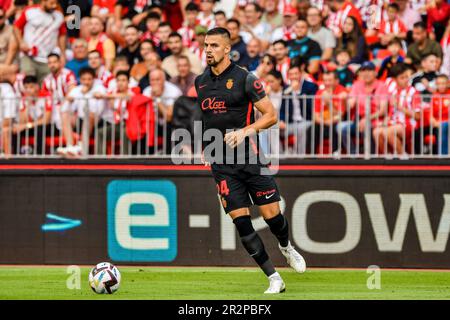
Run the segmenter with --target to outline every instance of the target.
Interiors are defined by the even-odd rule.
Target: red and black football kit
[[[217,156],[209,157],[206,151],[213,141],[205,141],[205,135],[203,141],[206,161],[211,163],[212,172],[217,184],[218,192],[221,197],[224,210],[228,213],[234,210],[251,206],[252,202],[257,205],[262,205],[280,201],[280,197],[277,186],[272,176],[261,174],[261,169],[266,167],[261,161],[257,136],[246,137],[243,149],[241,145],[232,150],[223,140],[227,132],[244,128],[254,122],[254,104],[266,96],[264,88],[255,75],[238,66],[232,62],[221,74],[215,75],[209,66],[204,73],[196,78],[195,85],[198,96],[198,102],[202,111],[203,133],[212,128],[222,132],[221,140],[223,156]],[[244,154],[240,154],[236,151],[245,149]]]

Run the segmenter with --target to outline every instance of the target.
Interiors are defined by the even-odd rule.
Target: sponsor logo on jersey
[[[216,113],[220,112],[221,113],[226,112],[227,110],[227,108],[225,104],[225,101],[217,99],[216,97],[212,98],[207,98],[202,101],[201,106],[201,107],[203,111],[210,110],[215,112]]]

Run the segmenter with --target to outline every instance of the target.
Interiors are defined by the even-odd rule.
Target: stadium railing
[[[358,158],[366,159],[381,158],[399,158],[403,159],[422,158],[448,158],[449,123],[448,114],[450,96],[417,95],[413,96],[368,96],[336,96],[283,96],[284,109],[276,106],[279,112],[279,123],[270,129],[259,133],[260,146],[266,155],[282,158],[331,158],[335,159]],[[140,105],[133,110],[129,108],[118,109],[119,101],[115,99],[82,99],[71,102],[55,99],[50,123],[40,122],[42,114],[35,104],[46,104],[41,99],[12,99],[0,98],[1,144],[1,158],[54,158],[63,156],[85,158],[165,158],[170,157],[176,143],[172,138],[175,130],[163,115],[159,114],[156,106],[148,102]],[[65,150],[70,136],[81,152],[77,154]],[[193,144],[181,147],[183,154],[193,155]],[[75,113],[72,109],[72,103],[77,103],[84,112]],[[186,123],[186,128],[193,134],[193,123]],[[86,123],[92,123],[91,129]]]

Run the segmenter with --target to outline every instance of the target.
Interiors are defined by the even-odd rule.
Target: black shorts
[[[259,206],[268,204],[280,201],[280,196],[277,184],[272,175],[261,175],[261,166],[257,164],[237,165],[222,165],[212,164],[211,169],[216,182],[217,191],[221,198],[222,205],[226,213],[242,208],[247,208],[255,204]]]

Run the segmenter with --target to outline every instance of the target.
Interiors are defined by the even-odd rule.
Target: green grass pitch
[[[264,295],[263,291],[267,288],[268,282],[262,272],[255,268],[206,268],[123,267],[118,266],[122,276],[121,288],[114,295],[98,295],[91,291],[87,281],[90,268],[82,267],[80,290],[68,290],[66,284],[70,274],[66,273],[66,267],[0,266],[0,299],[121,299],[194,300],[217,299],[224,300],[249,299],[253,300],[264,299],[429,299],[450,299],[450,272],[428,271],[407,271],[381,270],[381,289],[368,290],[367,281],[371,275],[362,270],[309,269],[305,274],[297,274],[289,269],[278,269],[286,284],[286,292],[275,296]]]

